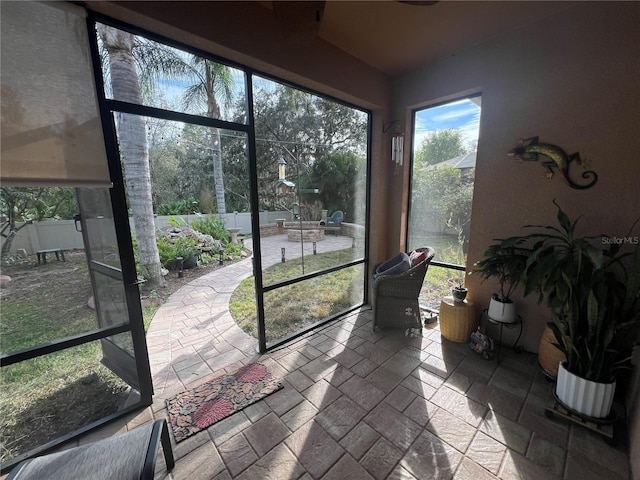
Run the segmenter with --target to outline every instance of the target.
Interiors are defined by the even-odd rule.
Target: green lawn
[[[2,431],[0,460],[4,462],[35,447],[96,420],[116,410],[127,385],[100,364],[102,354],[99,341],[83,345],[2,368],[0,378],[0,431]],[[91,290],[84,254],[68,252],[65,262],[52,262],[38,266],[34,258],[26,258],[22,262],[3,266],[3,274],[11,275],[12,281],[2,287],[0,332],[2,339],[0,351],[6,353],[52,341],[97,328],[96,313],[86,306]]]
[[[420,303],[428,306],[432,308],[438,308],[442,297],[450,295],[450,287],[465,282],[465,272],[432,265],[428,269],[420,296]],[[435,235],[422,237],[412,239],[411,246],[430,246],[434,248],[436,252],[435,260],[441,262],[464,265],[466,262],[466,256],[462,251],[457,237],[453,235]]]
[[[363,288],[363,265],[358,265],[267,292],[264,297],[265,321],[267,341],[272,342],[362,302],[364,293]],[[230,303],[230,311],[235,320],[242,329],[257,338],[257,316],[255,304],[254,278],[244,279],[233,294]],[[331,252],[305,257],[305,272],[313,272],[334,266],[354,258],[353,248]],[[274,265],[264,270],[264,277],[272,283],[297,276],[301,270],[302,259],[298,258]]]

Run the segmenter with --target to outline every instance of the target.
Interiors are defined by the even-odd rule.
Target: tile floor
[[[209,369],[201,365],[218,367],[217,372],[232,370],[243,364],[260,359],[285,384],[282,390],[174,446],[177,464],[169,478],[178,479],[306,480],[317,479],[520,479],[630,479],[628,454],[623,445],[615,449],[605,443],[600,436],[578,426],[544,417],[544,406],[550,404],[550,385],[537,367],[537,356],[504,349],[500,364],[482,359],[465,345],[443,340],[436,325],[423,329],[423,337],[405,337],[402,330],[380,329],[374,333],[371,327],[372,311],[364,310],[347,316],[272,353],[259,356],[250,342],[233,346],[221,339],[195,356],[205,361],[197,364],[191,356],[173,363],[174,381],[169,380],[157,394],[153,405],[123,426],[113,425],[111,433],[159,418],[165,418],[164,399],[182,389],[204,381]],[[160,457],[156,478],[167,475]],[[233,333],[226,338],[233,343]]]
[[[174,446],[177,463],[169,478],[176,480],[245,480],[420,479],[599,479],[630,479],[629,455],[624,444],[613,449],[600,436],[581,427],[544,417],[544,407],[552,404],[551,386],[539,369],[535,355],[503,349],[501,363],[484,360],[465,345],[442,339],[437,323],[425,328],[421,337],[406,337],[401,329],[372,329],[373,312],[366,307],[265,355],[256,354],[256,340],[237,327],[228,310],[229,300],[239,281],[252,275],[252,259],[247,259],[201,277],[174,293],[158,310],[146,335],[155,392],[153,406],[87,435],[75,443],[84,444],[166,416],[165,399],[220,374],[260,359],[283,383],[285,388]],[[286,244],[286,235],[262,238],[263,266],[280,261],[280,248]],[[331,235],[317,245],[323,251],[351,247],[351,238]],[[167,477],[163,458],[159,456],[156,478]]]

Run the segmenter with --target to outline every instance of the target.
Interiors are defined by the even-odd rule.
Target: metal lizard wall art
[[[583,163],[578,152],[569,155],[561,148],[555,145],[538,142],[538,136],[525,139],[520,139],[519,143],[507,154],[523,161],[539,161],[542,155],[550,160],[540,162],[546,171],[545,174],[547,178],[552,178],[554,174],[553,168],[558,170],[566,183],[572,188],[577,189],[587,189],[592,187],[598,180],[598,175],[593,170],[587,170],[582,173],[582,178],[590,181],[584,184],[578,184],[572,181],[569,175],[569,167],[572,161],[580,165]]]

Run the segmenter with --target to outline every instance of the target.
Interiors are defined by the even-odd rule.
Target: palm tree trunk
[[[222,152],[220,130],[213,127],[211,135],[211,145],[213,158],[214,180],[214,185],[216,196],[218,215],[224,220],[222,216],[226,215],[226,207],[222,156]],[[220,109],[215,97],[215,74],[211,65],[208,61],[205,68],[206,76],[206,85],[208,113],[209,118],[220,118]]]
[[[149,278],[146,287],[153,288],[165,285],[158,253],[152,201],[149,158],[144,119],[138,115],[118,113],[116,118],[117,122],[120,152],[123,166],[127,195],[133,217],[139,253],[140,263],[148,270]],[[133,55],[134,35],[106,26],[100,26],[99,32],[109,56],[111,80],[114,98],[136,104],[141,104],[140,86]]]

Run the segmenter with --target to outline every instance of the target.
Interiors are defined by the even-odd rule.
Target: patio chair
[[[158,420],[152,423],[133,429],[125,433],[100,440],[90,444],[26,460],[22,462],[12,470],[7,480],[45,479],[50,480],[87,480],[116,480],[153,480],[158,447],[161,442],[168,473],[172,470],[175,464],[166,421]]]
[[[338,235],[339,230],[340,232],[342,222],[344,218],[344,214],[341,210],[336,210],[329,218],[328,216],[326,224],[327,230],[333,231],[334,235]]]
[[[402,252],[391,259],[375,266],[373,281],[373,309],[374,317],[373,326],[374,332],[378,326],[411,329],[422,327],[418,297],[429,265],[435,254],[435,250],[429,246],[415,249],[410,256]]]

